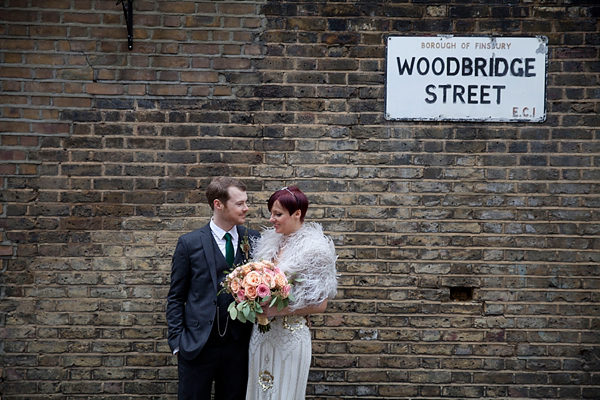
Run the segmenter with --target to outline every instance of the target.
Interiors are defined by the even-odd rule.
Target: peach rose
[[[275,276],[268,273],[267,273],[263,275],[262,279],[262,283],[266,285],[268,288],[273,289],[275,286],[276,285],[275,280]]]
[[[241,282],[238,278],[234,278],[230,283],[230,288],[232,292],[237,293],[241,288]]]
[[[278,274],[275,276],[275,280],[276,286],[281,288],[285,286],[288,282],[287,283],[287,278],[282,274]]]
[[[252,286],[248,286],[246,290],[246,297],[251,300],[252,300],[256,299],[257,295],[257,292],[256,287]]]
[[[252,271],[248,273],[244,279],[244,286],[253,286],[255,287],[259,285],[262,281],[261,276],[258,272]]]

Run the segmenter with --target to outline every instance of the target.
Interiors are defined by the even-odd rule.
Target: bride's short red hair
[[[307,198],[301,190],[296,186],[291,186],[279,190],[272,194],[268,201],[268,210],[271,211],[273,205],[277,200],[291,215],[297,210],[301,210],[301,221],[303,221],[307,211],[309,202]]]

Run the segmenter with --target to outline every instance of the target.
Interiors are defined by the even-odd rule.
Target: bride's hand
[[[267,317],[273,317],[289,315],[293,314],[296,315],[310,315],[324,312],[327,306],[328,301],[326,298],[323,302],[316,306],[310,306],[305,308],[292,311],[287,306],[280,311],[277,310],[277,307],[263,307],[263,315]]]
[[[279,310],[278,312],[277,307],[263,307],[263,315],[270,318],[270,317],[274,317],[288,315],[290,314],[288,307],[283,308],[280,312]]]

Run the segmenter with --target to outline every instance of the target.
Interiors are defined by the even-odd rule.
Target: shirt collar
[[[213,219],[211,217],[210,226],[211,229],[219,239],[224,240],[225,233],[229,232],[231,235],[234,242],[238,240],[238,233],[237,228],[235,225],[231,230],[227,231],[227,232],[214,223]]]

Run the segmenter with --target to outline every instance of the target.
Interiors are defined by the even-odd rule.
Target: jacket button
[[[212,325],[213,324],[213,320],[209,320],[209,324]]]
[[[213,305],[216,305],[217,303],[217,301],[215,300],[213,300]]]

